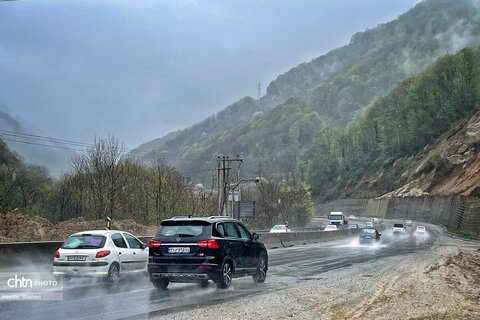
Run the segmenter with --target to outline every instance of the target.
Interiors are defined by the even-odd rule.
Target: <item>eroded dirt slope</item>
[[[56,240],[63,241],[71,234],[81,231],[99,229],[105,229],[105,220],[95,220],[91,221],[84,218],[78,218],[66,220],[54,225],[46,219],[38,216],[30,216],[22,214],[17,209],[0,215],[0,242],[19,241],[45,241]],[[157,228],[144,226],[130,219],[126,220],[113,220],[112,229],[117,229],[127,231],[138,236],[153,236]]]

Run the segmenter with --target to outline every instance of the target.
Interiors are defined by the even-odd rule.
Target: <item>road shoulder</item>
[[[294,319],[453,319],[480,319],[480,252],[474,244],[464,245],[458,241],[448,240],[434,246],[430,251],[417,253],[391,260],[383,264],[370,268],[366,266],[342,272],[329,272],[316,279],[293,284],[282,290],[214,305],[206,306],[167,315],[162,315],[162,319]]]

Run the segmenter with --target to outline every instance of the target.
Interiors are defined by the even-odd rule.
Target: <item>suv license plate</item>
[[[79,256],[73,255],[75,256],[67,256],[67,261],[86,261],[87,256]]]
[[[190,247],[169,247],[168,249],[168,253],[190,253]]]

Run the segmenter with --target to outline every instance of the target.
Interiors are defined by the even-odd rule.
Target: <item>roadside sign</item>
[[[253,219],[255,218],[255,214],[256,202],[254,201],[237,201],[235,207],[235,214],[240,218],[248,218]]]

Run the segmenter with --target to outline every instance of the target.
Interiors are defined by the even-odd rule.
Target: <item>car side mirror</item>
[[[147,246],[147,244],[143,243],[141,245],[142,249],[145,249]]]
[[[253,234],[252,232],[252,237],[254,240],[258,240],[259,239],[259,235],[258,234],[254,232]]]

